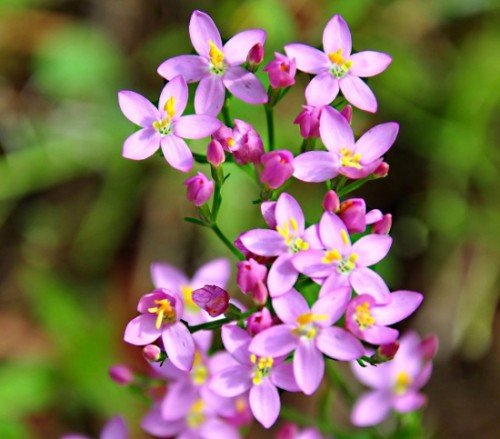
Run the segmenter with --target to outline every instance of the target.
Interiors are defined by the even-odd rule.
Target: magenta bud
[[[382,219],[378,221],[373,224],[373,230],[372,228],[373,233],[378,234],[384,235],[389,233],[390,230],[392,225],[392,215],[390,214],[385,214]]]
[[[261,182],[265,184],[272,189],[276,189],[283,185],[292,175],[294,171],[293,162],[293,154],[287,150],[276,150],[262,155],[261,160],[263,167],[260,177]]]
[[[191,202],[198,207],[204,204],[209,200],[213,193],[214,189],[214,182],[206,177],[203,173],[199,172],[196,175],[185,180],[184,184],[187,188],[187,199]]]
[[[320,137],[319,128],[320,117],[323,107],[317,107],[306,105],[296,118],[294,121],[294,124],[298,124],[300,128],[300,133],[303,138],[316,138]]]
[[[375,170],[373,173],[373,175],[379,178],[383,178],[387,176],[389,172],[390,167],[388,163],[384,162],[382,162]]]
[[[242,261],[237,263],[237,283],[242,292],[246,294],[251,294],[258,286],[259,282],[263,282],[265,280],[267,273],[267,269],[265,265],[262,265],[253,259],[250,259],[246,261]]]
[[[280,427],[276,434],[276,439],[296,439],[299,433],[299,429],[298,428],[295,424],[290,423],[286,423]],[[311,437],[316,437],[315,435],[311,435]],[[320,435],[317,436],[320,437]]]
[[[255,67],[261,64],[263,60],[264,56],[264,48],[262,44],[260,43],[256,43],[250,50],[248,53],[247,57],[247,61],[250,66]]]
[[[229,295],[225,290],[215,285],[205,285],[204,287],[193,291],[192,296],[193,301],[201,308],[205,310],[211,317],[216,317],[224,313],[229,308]]]
[[[220,166],[225,160],[225,155],[224,150],[221,144],[218,140],[214,139],[208,144],[207,150],[207,161],[212,165],[216,167]]]
[[[338,211],[340,206],[340,202],[339,198],[337,194],[334,190],[329,190],[324,196],[322,205],[324,210],[327,212],[334,213]]]
[[[160,360],[161,356],[161,349],[156,345],[151,344],[149,345],[144,346],[143,351],[143,356],[147,361],[151,362],[155,362]]]
[[[275,52],[275,58],[262,69],[268,73],[271,87],[275,89],[280,88],[287,88],[294,84],[295,84],[296,66],[295,60],[288,57],[277,52]]]
[[[247,320],[247,331],[253,336],[266,329],[267,329],[273,325],[273,318],[269,310],[265,306],[262,310],[251,315]]]
[[[426,362],[430,361],[434,358],[438,351],[439,343],[438,337],[434,333],[423,340],[420,345],[420,349],[423,357]]]
[[[228,151],[232,152],[236,162],[241,165],[252,163],[256,164],[260,163],[261,156],[264,154],[264,149],[262,139],[253,126],[239,119],[234,119],[234,127],[231,133],[231,137],[225,139],[226,147]],[[224,143],[220,143],[224,146]]]
[[[347,228],[350,233],[359,233],[363,232],[366,228],[366,205],[364,200],[360,198],[354,198],[345,201],[341,203],[339,209],[338,214],[339,216],[345,224]]]
[[[345,119],[350,124],[352,120],[353,110],[352,106],[348,104],[340,112]]]
[[[265,305],[268,295],[268,290],[264,282],[259,282],[254,290],[251,291],[251,295],[254,301],[257,305]]]
[[[109,375],[112,380],[116,383],[120,385],[125,385],[129,384],[134,380],[134,376],[132,372],[128,366],[119,364],[112,366],[109,370]]]
[[[383,345],[382,345],[378,347],[375,355],[377,359],[385,361],[389,361],[393,359],[397,352],[399,348],[399,343],[400,342],[396,341],[395,342]]]

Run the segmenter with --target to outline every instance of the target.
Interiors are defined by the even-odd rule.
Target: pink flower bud
[[[332,190],[329,190],[324,196],[322,205],[324,210],[331,213],[334,213],[338,211],[340,206],[340,201],[338,196],[336,192]]]
[[[158,361],[161,357],[161,349],[156,345],[151,344],[149,345],[144,346],[143,351],[143,356],[146,360],[150,362],[154,362]]]
[[[205,285],[204,287],[193,291],[192,296],[193,301],[201,308],[205,310],[210,316],[215,317],[224,313],[229,308],[229,295],[225,290],[215,285]]]
[[[255,67],[261,64],[263,60],[264,56],[264,48],[262,44],[260,43],[256,43],[250,50],[247,56],[247,61],[249,65]]]
[[[109,370],[109,375],[112,380],[116,383],[120,385],[126,385],[130,383],[134,380],[134,376],[132,372],[128,366],[119,364],[112,366]]]
[[[187,188],[187,199],[191,202],[195,204],[195,206],[200,206],[204,204],[209,200],[213,193],[214,189],[214,182],[206,177],[203,173],[199,172],[194,176],[189,178],[183,183]]]
[[[435,356],[438,350],[439,344],[438,337],[434,334],[433,334],[421,341],[420,345],[420,349],[425,362],[431,361]]]
[[[392,215],[390,214],[385,214],[382,219],[374,223],[372,231],[376,234],[382,234],[380,235],[388,234],[391,228],[392,224]]]
[[[342,115],[347,121],[350,124],[352,120],[352,116],[353,112],[352,106],[348,104],[340,112]]]
[[[224,150],[220,142],[215,139],[213,139],[209,144],[207,148],[207,161],[212,165],[216,167],[220,166],[225,160],[225,155]]]
[[[273,318],[269,310],[265,307],[260,311],[251,315],[247,320],[247,331],[253,336],[266,329],[267,329],[273,325]]]
[[[294,121],[294,124],[298,124],[300,127],[301,136],[304,138],[316,138],[320,137],[319,128],[319,123],[321,114],[323,107],[317,107],[305,105],[302,110],[299,114]]]
[[[287,150],[276,150],[262,155],[261,162],[263,165],[263,169],[260,176],[260,180],[270,188],[275,189],[279,188],[286,181],[291,177],[294,171],[293,164],[293,154]]]
[[[276,208],[276,202],[274,201],[266,201],[261,204],[261,212],[264,220],[268,226],[270,228],[275,229],[277,225],[275,214]]]
[[[341,203],[338,214],[339,216],[345,224],[347,228],[350,233],[359,233],[363,232],[366,228],[366,205],[364,200],[360,198],[354,198],[345,201]]]
[[[257,288],[259,282],[263,282],[265,280],[267,273],[267,269],[265,265],[261,265],[253,259],[248,260],[237,263],[237,283],[240,289],[246,294],[250,293]]]
[[[389,164],[385,162],[382,162],[375,170],[373,173],[374,175],[375,176],[379,178],[383,178],[387,176],[389,172],[389,168],[390,168]]]
[[[236,162],[242,165],[249,163],[258,164],[264,151],[262,140],[256,130],[249,124],[239,119],[235,119],[235,124],[233,129],[223,126],[211,136],[219,142],[225,150],[233,154]]]
[[[295,84],[296,64],[294,59],[290,59],[286,56],[275,51],[275,59],[266,65],[263,70],[268,73],[271,87],[275,89],[280,88],[285,88]]]
[[[382,345],[377,348],[376,354],[375,354],[378,359],[385,361],[389,361],[393,359],[397,352],[399,348],[399,343],[400,342],[396,341],[395,342],[388,344]]]
[[[280,428],[276,434],[276,439],[295,439],[298,435],[299,431],[298,427],[294,424],[290,423],[287,423],[280,427]]]
[[[264,282],[259,282],[256,286],[256,288],[250,292],[250,294],[257,305],[263,305],[266,303],[268,295],[268,290]]]

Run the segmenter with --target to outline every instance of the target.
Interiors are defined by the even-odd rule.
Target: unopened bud
[[[225,160],[225,155],[224,150],[221,144],[218,140],[214,139],[208,144],[207,150],[207,161],[212,165],[216,167],[220,166]]]
[[[390,214],[385,214],[382,219],[378,221],[373,224],[373,230],[372,228],[373,233],[383,235],[388,234],[391,228],[392,224],[392,215]]]
[[[160,348],[156,345],[151,344],[146,346],[143,349],[143,355],[146,360],[150,362],[156,362],[160,360],[162,352]]]
[[[251,291],[251,295],[253,298],[254,302],[258,305],[263,305],[266,303],[268,295],[268,290],[264,282],[259,282],[254,290]]]
[[[345,119],[350,124],[352,120],[353,109],[352,106],[348,104],[340,112]]]
[[[229,295],[225,290],[215,285],[205,285],[204,287],[193,291],[192,296],[193,301],[201,308],[205,310],[211,317],[216,317],[224,313],[228,309],[229,303]]]
[[[372,358],[380,363],[386,362],[392,360],[396,354],[399,348],[399,342],[395,340],[395,342],[379,346],[376,352]]]
[[[197,207],[201,206],[207,202],[213,194],[214,188],[214,182],[206,177],[203,173],[199,172],[196,175],[185,180],[184,184],[187,188],[187,197],[188,201],[192,202]]]
[[[390,168],[389,164],[385,162],[382,162],[375,170],[373,173],[374,176],[378,178],[383,178],[387,176],[389,172],[389,168]]]
[[[328,212],[333,213],[337,212],[340,206],[340,202],[339,198],[337,194],[334,190],[329,190],[324,196],[322,205],[324,210]]]
[[[272,326],[273,322],[273,318],[269,310],[265,307],[260,311],[253,314],[248,318],[247,323],[247,331],[253,336],[266,329]]]
[[[130,383],[135,379],[133,373],[128,366],[119,364],[112,366],[109,370],[109,375],[112,380],[116,383],[120,385],[126,385]]]
[[[439,344],[438,338],[434,333],[423,340],[420,345],[421,352],[423,357],[425,361],[431,361],[437,353]]]
[[[262,63],[264,56],[264,48],[262,44],[260,43],[256,43],[250,50],[248,53],[247,57],[247,61],[251,70],[252,67],[256,67]]]
[[[350,233],[360,233],[364,231],[366,227],[366,204],[364,200],[360,198],[352,198],[341,203],[340,206],[338,215],[344,223]]]

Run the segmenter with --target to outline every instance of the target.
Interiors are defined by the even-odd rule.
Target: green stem
[[[332,360],[326,360],[326,369],[327,375],[332,384],[333,387],[338,388],[341,393],[350,406],[355,402],[355,397],[347,385],[344,378]]]
[[[212,206],[212,222],[216,223],[217,218],[220,207],[222,202],[221,193],[222,186],[224,183],[224,172],[222,166],[216,167],[211,164],[211,173],[213,178],[215,182],[215,186],[213,199]]]
[[[269,151],[275,150],[274,149],[274,123],[273,106],[266,104],[264,108],[265,108],[266,118],[268,133],[268,143]]]
[[[222,112],[223,120],[226,126],[231,127],[233,127],[233,123],[231,118],[230,115],[228,102],[228,98],[226,97],[222,108]]]
[[[220,229],[217,224],[213,223],[210,227],[218,237],[226,246],[233,254],[236,258],[240,260],[244,260],[245,258],[233,244],[223,233]]]
[[[337,191],[337,196],[342,197],[355,190],[359,188],[365,184],[367,182],[374,179],[374,177],[370,175],[370,176],[355,181],[345,186],[341,189]]]
[[[258,310],[255,308],[240,314],[237,318],[228,317],[214,321],[204,323],[196,325],[190,326],[188,324],[188,328],[191,334],[202,330],[206,330],[217,329],[221,327],[225,324],[230,322],[235,321],[243,320],[255,313]]]

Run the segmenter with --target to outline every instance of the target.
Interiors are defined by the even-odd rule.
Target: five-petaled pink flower
[[[383,72],[391,62],[391,57],[383,52],[367,51],[351,54],[352,48],[351,35],[347,24],[340,15],[335,15],[328,22],[323,33],[323,51],[303,44],[289,44],[285,46],[285,51],[289,58],[295,58],[297,69],[307,73],[316,75],[311,81],[306,89],[306,99],[308,104],[316,106],[329,105],[336,97],[340,89],[345,97],[352,105],[369,112],[377,112],[377,101],[372,91],[360,77],[371,77]]]
[[[221,122],[212,116],[204,115],[192,115],[182,116],[187,104],[188,96],[187,84],[181,76],[176,76],[166,84],[161,93],[157,108],[148,100],[141,95],[132,91],[120,91],[118,95],[120,108],[126,117],[141,128],[126,139],[123,148],[122,155],[126,158],[137,160],[145,159],[151,156],[161,147],[164,157],[171,166],[183,172],[189,172],[194,162],[192,153],[183,139],[199,139],[209,136],[221,126]]]
[[[321,113],[320,124],[320,132],[321,138],[328,151],[309,151],[297,156],[294,161],[294,176],[300,180],[308,182],[322,182],[336,177],[339,173],[353,179],[363,178],[374,172],[377,167],[382,163],[382,157],[392,146],[398,133],[399,124],[392,122],[376,125],[355,141],[353,131],[346,119],[337,111],[330,107],[325,107]]]
[[[217,116],[223,106],[226,88],[239,99],[250,104],[262,104],[267,102],[267,94],[263,86],[254,74],[240,66],[245,62],[252,47],[259,43],[264,44],[266,37],[265,31],[260,29],[246,30],[235,35],[223,46],[220,34],[214,22],[210,16],[200,11],[193,11],[189,26],[189,31],[192,44],[198,55],[182,55],[171,58],[163,62],[158,69],[158,73],[166,79],[170,79],[181,74],[188,83],[200,81],[195,95],[194,104],[196,113]]]
[[[352,292],[349,286],[325,293],[310,309],[305,299],[299,292],[293,290],[282,296],[273,299],[273,306],[278,316],[283,323],[272,327],[261,332],[255,336],[249,347],[250,351],[260,356],[276,357],[285,356],[294,351],[293,365],[295,378],[301,390],[308,395],[312,394],[319,386],[324,374],[324,363],[323,354],[340,361],[351,361],[358,358],[364,354],[364,349],[360,341],[344,329],[332,325],[341,318],[345,311]]]

